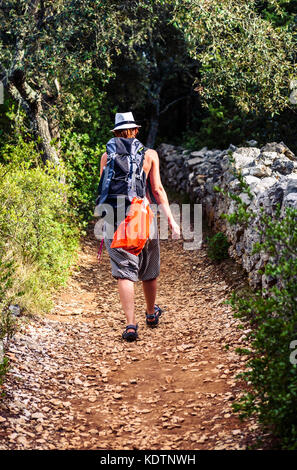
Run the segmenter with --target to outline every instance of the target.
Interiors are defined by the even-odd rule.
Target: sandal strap
[[[154,307],[155,311],[156,312],[152,314],[148,314],[146,311],[146,318],[151,319],[155,318],[157,314],[159,316],[162,311],[160,307],[159,306],[155,304]]]
[[[127,325],[126,327],[126,331],[130,329],[132,329],[136,332],[138,328],[138,324],[136,325]]]

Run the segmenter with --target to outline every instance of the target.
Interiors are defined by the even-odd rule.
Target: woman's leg
[[[128,279],[124,279],[118,278],[118,287],[120,298],[121,303],[126,317],[127,325],[132,325],[130,324],[136,325],[135,311],[134,304],[134,282]],[[135,330],[127,330],[131,332]]]
[[[146,300],[147,309],[146,310],[147,314],[151,315],[155,313],[155,309],[154,309],[156,297],[157,289],[157,278],[154,279],[142,281],[144,295]]]

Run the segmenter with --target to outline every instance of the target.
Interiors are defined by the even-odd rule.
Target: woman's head
[[[112,129],[113,134],[114,132],[115,137],[134,138],[135,138],[138,133],[138,127],[142,127],[136,123],[132,112],[128,112],[126,113],[116,113],[115,118],[115,125],[114,129]]]
[[[115,136],[116,137],[131,138],[135,138],[137,135],[139,131],[138,127],[134,128],[117,130],[114,130],[113,132]]]

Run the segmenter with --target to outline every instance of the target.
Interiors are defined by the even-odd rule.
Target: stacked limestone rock
[[[284,143],[269,143],[260,149],[255,146],[257,142],[249,141],[250,147],[244,147],[238,148],[232,145],[226,150],[208,150],[206,147],[198,151],[191,152],[180,147],[164,144],[158,148],[161,163],[162,179],[167,186],[172,188],[179,192],[188,194],[193,202],[201,203],[209,224],[217,231],[224,231],[231,245],[229,251],[230,255],[240,262],[248,273],[250,285],[254,287],[266,287],[269,283],[269,279],[257,272],[267,261],[267,256],[263,254],[252,254],[252,248],[255,241],[260,241],[257,226],[258,218],[253,219],[253,223],[246,227],[242,225],[230,225],[226,220],[221,218],[221,214],[225,213],[230,214],[236,211],[236,204],[228,197],[214,190],[214,186],[218,186],[225,191],[230,191],[239,195],[242,199],[254,213],[259,214],[262,206],[269,215],[274,215],[277,203],[280,203],[282,212],[288,207],[297,207],[297,158]],[[239,182],[234,173],[234,169],[240,170],[254,197],[251,201],[247,194],[241,192]],[[235,161],[230,163],[230,153]]]

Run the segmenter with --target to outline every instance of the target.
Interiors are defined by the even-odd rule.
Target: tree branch
[[[9,77],[9,81],[14,85],[21,96],[29,105],[29,106],[33,106],[37,104],[37,102],[40,98],[40,95],[31,88],[25,80],[25,74],[22,70],[18,69],[17,69],[13,71],[13,72]]]
[[[11,75],[14,73],[15,69],[20,68],[22,67],[25,50],[24,52],[24,42],[23,38],[18,38],[16,44],[16,48],[13,60],[9,71],[9,75]]]
[[[0,78],[4,86],[6,86],[7,85],[8,77],[7,71],[4,67],[0,61]]]
[[[30,113],[30,109],[27,103],[22,97],[16,87],[10,82],[9,81],[7,87],[8,91],[14,99],[20,103],[22,107],[28,115]]]
[[[184,96],[183,96],[173,101],[166,105],[166,107],[161,111],[160,111],[159,115],[160,115],[166,112],[169,108],[170,107],[183,99],[184,99],[190,95],[186,95]]]

